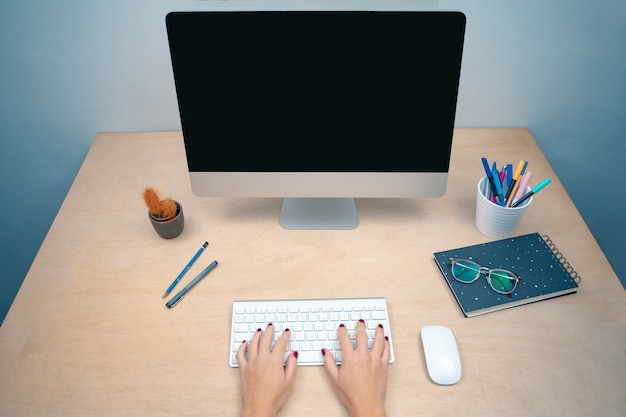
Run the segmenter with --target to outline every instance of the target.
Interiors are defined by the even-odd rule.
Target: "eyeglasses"
[[[459,259],[449,258],[453,277],[458,281],[469,284],[473,282],[479,278],[481,274],[485,274],[488,283],[493,290],[499,293],[505,294],[511,299],[511,294],[515,289],[519,281],[521,281],[521,276],[510,271],[502,269],[490,269],[486,267],[482,267],[475,262],[465,259]]]

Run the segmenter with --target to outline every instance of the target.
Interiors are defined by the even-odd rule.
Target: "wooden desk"
[[[384,296],[388,299],[396,359],[389,372],[387,406],[388,416],[626,416],[626,293],[528,129],[459,129],[455,133],[449,188],[445,198],[412,200],[356,200],[362,223],[353,231],[287,231],[277,224],[280,199],[197,198],[191,193],[180,132],[98,134],[0,330],[0,413],[4,416],[237,416],[240,408],[238,370],[227,366],[231,305],[234,298],[270,298]],[[476,182],[483,174],[480,156],[503,162],[528,159],[535,178],[551,177],[554,182],[537,196],[515,233],[538,232],[549,235],[584,279],[577,294],[472,318],[463,317],[433,259],[433,252],[489,240],[474,227]],[[463,368],[462,381],[451,387],[436,386],[427,377],[419,335],[421,326],[438,323],[451,327],[457,337]],[[346,416],[320,366],[299,368],[293,394],[280,416]],[[183,202],[187,224],[182,235],[170,241],[159,238],[150,225],[140,192],[149,184]],[[162,293],[205,239],[211,244],[182,282],[186,282],[215,258],[221,265],[172,310],[165,308]]]

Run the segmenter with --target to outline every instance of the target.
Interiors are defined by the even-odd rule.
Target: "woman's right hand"
[[[324,350],[324,366],[340,402],[347,408],[352,417],[385,417],[385,401],[387,381],[387,373],[390,356],[390,347],[389,342],[385,336],[382,324],[377,327],[372,347],[368,350],[368,340],[364,321],[357,322],[356,339],[356,349],[352,345],[345,326],[341,325],[338,330],[338,337],[342,354],[342,365],[338,366],[332,354]]]

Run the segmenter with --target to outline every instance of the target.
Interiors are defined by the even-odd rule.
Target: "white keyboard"
[[[237,300],[233,302],[229,365],[237,368],[236,353],[243,341],[250,341],[257,329],[265,330],[270,322],[275,327],[274,342],[286,328],[290,328],[291,336],[284,360],[293,351],[298,351],[298,365],[303,366],[323,365],[323,356],[321,352],[323,348],[332,353],[339,364],[341,363],[341,352],[337,338],[337,330],[340,324],[345,325],[355,346],[356,323],[361,319],[365,320],[370,348],[378,324],[382,324],[390,343],[391,353],[390,363],[394,362],[393,345],[386,301],[384,297],[372,298],[308,299],[274,300]]]

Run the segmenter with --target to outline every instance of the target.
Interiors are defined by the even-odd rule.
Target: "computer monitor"
[[[351,229],[360,224],[354,198],[408,198],[441,197],[446,191],[465,31],[465,17],[460,11],[192,11],[169,13],[165,19],[191,186],[195,195],[221,197],[271,197],[284,198],[279,223],[287,229]]]

